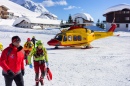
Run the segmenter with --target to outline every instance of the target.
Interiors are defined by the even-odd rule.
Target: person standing
[[[27,40],[24,45],[25,57],[25,62],[27,66],[28,64],[27,57],[33,48],[34,46],[31,40],[29,39],[31,38],[27,38]]]
[[[35,37],[34,35],[31,40],[33,43],[35,48],[35,44],[37,40],[38,41]]]
[[[39,41],[35,44],[37,45],[30,53],[28,57],[28,62],[31,69],[32,67],[31,59],[33,55],[33,62],[34,60],[33,64],[34,62],[35,77],[36,86],[39,86],[39,82],[40,82],[42,86],[44,85],[43,79],[44,79],[46,67],[45,69],[45,62],[47,66],[47,69],[49,64],[48,63],[48,58],[46,48],[45,48],[40,40],[37,40]],[[39,78],[40,71],[41,73],[40,77]]]
[[[6,48],[2,51],[0,62],[0,66],[1,66],[3,70],[2,73],[4,77],[5,81],[5,86],[12,86],[12,84],[13,80],[14,80],[17,86],[24,86],[24,82],[23,78],[24,74],[24,53],[23,48],[20,44],[21,40],[19,37],[20,36],[13,36],[12,39],[12,43]]]

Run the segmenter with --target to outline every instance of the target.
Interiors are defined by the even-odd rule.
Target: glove
[[[47,73],[49,70],[48,66],[46,69]]]
[[[47,68],[49,68],[49,63],[47,61],[46,64]]]
[[[32,68],[33,68],[32,64],[29,64],[29,67]]]
[[[10,70],[8,70],[7,73],[10,78],[12,78],[16,75]]]
[[[24,76],[25,72],[24,70],[21,70],[22,75]]]

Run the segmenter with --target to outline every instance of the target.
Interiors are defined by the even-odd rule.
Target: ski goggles
[[[20,43],[22,41],[18,38],[15,39],[11,41],[14,42]]]

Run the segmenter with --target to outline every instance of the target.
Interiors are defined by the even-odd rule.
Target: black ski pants
[[[24,86],[23,76],[21,72],[20,74],[17,75],[12,78],[11,79],[8,75],[4,75],[5,81],[5,86],[12,86],[13,79],[15,81],[16,85],[17,86]]]

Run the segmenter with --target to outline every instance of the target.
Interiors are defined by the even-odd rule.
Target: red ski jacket
[[[18,74],[18,73],[22,71],[20,70],[24,70],[24,52],[22,48],[18,51],[17,47],[16,47],[11,44],[10,44],[8,48],[7,46],[7,48],[3,50],[2,55],[1,53],[0,65],[3,69],[4,72],[8,72],[6,71],[10,70],[16,74]]]

